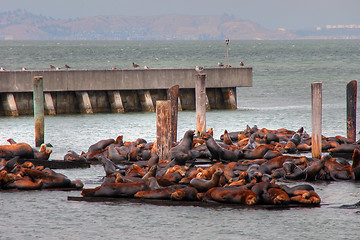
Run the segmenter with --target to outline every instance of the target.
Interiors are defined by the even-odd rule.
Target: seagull
[[[134,63],[135,62],[132,62],[132,66],[135,68],[139,67],[139,65]]]
[[[61,68],[60,67],[56,67],[56,70],[61,70]]]
[[[22,71],[26,71],[27,70],[24,66],[22,69]]]
[[[66,64],[65,65],[64,67],[67,69],[72,68]]]
[[[218,66],[221,67],[225,66],[222,64],[224,63],[219,62],[218,61]]]
[[[51,65],[50,64],[50,69],[55,69],[55,66]]]
[[[240,66],[244,66],[244,64],[241,60],[240,65]]]
[[[195,68],[196,72],[198,72],[199,75],[204,69],[204,67],[202,66],[196,66]]]
[[[116,67],[112,67],[112,70],[116,70],[117,68]]]
[[[149,67],[148,66],[144,66],[144,69],[149,69]]]
[[[0,71],[6,71],[4,67],[2,67],[1,66]]]

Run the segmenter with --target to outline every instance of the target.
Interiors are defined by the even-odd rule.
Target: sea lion
[[[306,174],[305,175],[305,171],[304,171],[299,167],[291,161],[287,161],[283,164],[283,168],[285,172],[285,176],[284,177],[285,179],[294,180],[304,179]]]
[[[14,157],[18,156],[21,158],[29,159],[33,159],[34,155],[33,150],[29,144],[25,143],[13,143],[15,144],[7,145],[0,145],[0,158],[10,159]]]
[[[116,169],[120,169],[120,167],[119,167],[114,163],[110,160],[105,157],[106,156],[100,155],[99,155],[97,159],[101,162],[104,168],[106,176],[108,176],[113,173],[119,171]]]
[[[109,145],[115,142],[115,140],[113,139],[104,139],[106,140],[101,140],[94,144],[89,147],[87,153],[85,153],[85,157],[89,160],[90,160],[91,156],[92,153],[103,150]]]
[[[170,199],[173,192],[174,192],[178,189],[180,189],[185,187],[187,186],[181,185],[174,185],[166,187],[150,190],[139,191],[133,196],[137,198],[152,199]]]
[[[265,203],[278,205],[282,205],[287,204],[290,202],[290,198],[287,194],[286,192],[281,189],[277,188],[270,188],[267,190],[267,194],[263,194],[262,197],[263,202]]]
[[[315,191],[311,190],[309,191],[298,191],[298,194],[295,192],[294,196],[291,197],[291,202],[299,203],[304,204],[313,204],[317,205],[320,204],[321,200],[321,199]]]
[[[210,189],[203,195],[202,200],[205,201],[212,200],[223,203],[244,204],[249,205],[253,205],[257,202],[258,196],[252,191],[248,189],[245,189],[241,187],[215,187]]]
[[[123,155],[119,153],[116,149],[116,145],[112,144],[110,146],[109,144],[108,151],[108,157],[111,161],[115,163],[116,162],[121,162],[127,160],[128,160],[128,156],[127,155]]]
[[[186,161],[192,159],[192,156],[190,151],[192,148],[193,139],[195,130],[189,130],[187,131],[186,131],[182,139],[179,144],[170,149],[170,159],[173,160],[175,165],[184,165]]]
[[[149,190],[148,184],[144,182],[138,182],[134,183],[107,183],[103,184],[99,187],[92,189],[83,189],[81,195],[85,197],[91,196],[92,197],[133,197],[137,192],[142,191]]]
[[[70,161],[81,162],[85,162],[86,160],[87,159],[83,156],[76,153],[75,151],[69,150],[64,156],[64,158],[63,156],[64,161]]]
[[[36,182],[32,181],[33,180],[29,177],[25,177],[21,179],[16,179],[16,180],[12,182],[7,184],[6,188],[15,188],[19,190],[37,190],[41,189],[43,185],[43,181],[42,179]]]
[[[312,164],[304,170],[305,174],[305,180],[309,181],[313,181],[316,180],[317,175],[319,174],[320,170],[324,168],[325,164],[325,162],[331,159],[331,156],[329,155],[323,156],[321,160],[314,160]]]
[[[181,201],[181,200],[190,201],[195,201],[199,200],[197,197],[198,192],[196,188],[192,187],[184,187],[186,188],[181,188],[174,191],[170,196],[172,200]]]
[[[238,152],[236,153],[230,150],[228,150],[222,147],[217,143],[216,142],[212,136],[208,134],[204,134],[203,137],[206,141],[206,145],[211,154],[211,158],[213,159],[229,161],[233,161],[238,159]]]
[[[296,192],[300,190],[307,191],[315,191],[313,187],[311,185],[307,184],[302,184],[291,187],[285,186],[287,185],[282,184],[281,186],[280,184],[281,189],[283,190],[291,197],[295,195],[295,191]]]
[[[190,182],[190,186],[194,187],[200,192],[205,192],[211,188],[219,186],[220,176],[224,175],[222,170],[216,170],[212,176],[211,180],[206,180],[197,178],[193,178]]]

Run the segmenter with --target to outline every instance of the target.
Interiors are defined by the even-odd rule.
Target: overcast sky
[[[32,13],[55,18],[72,18],[88,16],[109,15],[125,15],[138,16],[151,15],[174,14],[208,15],[213,14],[220,15],[225,13],[233,15],[242,19],[251,21],[270,29],[284,28],[289,29],[313,29],[319,26],[324,26],[328,24],[360,24],[360,0],[175,0],[67,0],[0,0],[0,12],[19,9],[24,9]]]

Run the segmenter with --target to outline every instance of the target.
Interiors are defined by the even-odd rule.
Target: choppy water
[[[332,208],[344,204],[351,204],[360,200],[360,182],[348,182],[315,183],[314,187],[323,200],[323,207],[312,209],[269,210],[223,207],[162,206],[129,202],[109,203],[92,203],[67,201],[67,196],[79,196],[80,192],[61,192],[39,191],[8,193],[0,193],[0,233],[1,239],[80,239],[85,238],[98,239],[102,238],[137,239],[207,239],[211,238],[220,239],[358,239],[360,233],[358,229],[359,211]],[[296,130],[302,126],[311,134],[311,82],[323,82],[323,134],[327,136],[346,135],[346,116],[345,87],[349,81],[358,79],[360,75],[360,41],[230,41],[230,65],[237,66],[240,61],[253,68],[253,88],[238,88],[238,110],[219,110],[207,112],[207,128],[214,128],[215,136],[219,136],[226,129],[230,131],[243,130],[247,124],[273,129],[282,128]],[[109,69],[114,66],[121,68],[130,68],[133,61],[142,66],[146,65],[152,68],[193,67],[197,65],[214,68],[220,60],[226,64],[226,52],[225,43],[221,41],[160,41],[130,42],[126,41],[24,42],[12,42],[0,41],[0,65],[8,69],[47,69],[50,63],[56,66],[70,65],[74,69]],[[123,114],[66,115],[45,116],[45,141],[54,144],[52,159],[61,159],[67,150],[86,151],[89,146],[99,140],[124,135],[124,140],[133,140],[140,137],[152,142],[156,137],[155,113],[129,113]],[[34,129],[32,116],[22,116],[16,118],[0,117],[0,144],[6,144],[6,139],[11,137],[20,142],[34,143]],[[101,166],[93,166],[89,169],[73,170],[58,170],[72,179],[81,179],[87,188],[97,186],[104,173]],[[179,112],[178,140],[186,130],[195,128],[195,111]]]

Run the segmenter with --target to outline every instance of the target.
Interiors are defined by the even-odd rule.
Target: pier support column
[[[211,109],[208,97],[206,93],[205,94],[205,106],[206,110],[210,110]]]
[[[178,111],[182,111],[183,109],[182,108],[180,96],[178,98]]]
[[[84,91],[82,92],[76,92],[77,98],[78,99],[79,107],[81,113],[92,114],[93,112],[91,102],[89,97],[88,92]]]
[[[123,105],[123,103],[121,98],[120,91],[108,91],[108,97],[110,102],[111,110],[114,113],[124,113],[125,111]]]
[[[156,101],[156,135],[157,153],[159,157],[159,160],[167,159],[169,158],[169,154],[172,142],[171,137],[171,101],[169,100],[163,100],[161,101]]]
[[[220,89],[222,90],[224,101],[226,109],[237,109],[236,93],[236,89],[235,88],[235,92],[233,88],[224,88]]]
[[[44,142],[44,103],[43,82],[43,77],[41,76],[35,76],[33,80],[33,99],[34,111],[35,133],[35,147],[40,147]]]
[[[312,99],[312,153],[312,157],[314,158],[321,159],[322,145],[322,83],[320,82],[313,82],[315,83],[311,83]]]
[[[357,96],[357,82],[358,81],[354,80],[347,84],[347,89],[346,93],[347,97],[347,138],[352,141],[356,143],[356,116]]]
[[[145,90],[141,91],[138,91],[140,101],[142,108],[143,111],[153,112],[155,111],[153,103],[150,92],[149,90]]]
[[[201,136],[206,133],[206,89],[205,85],[206,79],[206,74],[197,74],[196,77],[197,78],[195,82],[195,89],[196,119],[196,134],[197,136]]]
[[[47,114],[50,115],[56,115],[56,113],[53,101],[51,94],[52,93],[44,93],[45,107],[46,111],[47,109]]]
[[[6,93],[5,96],[5,98],[3,102],[4,111],[6,116],[19,116],[19,115],[16,103],[15,98],[13,94],[14,93]]]

